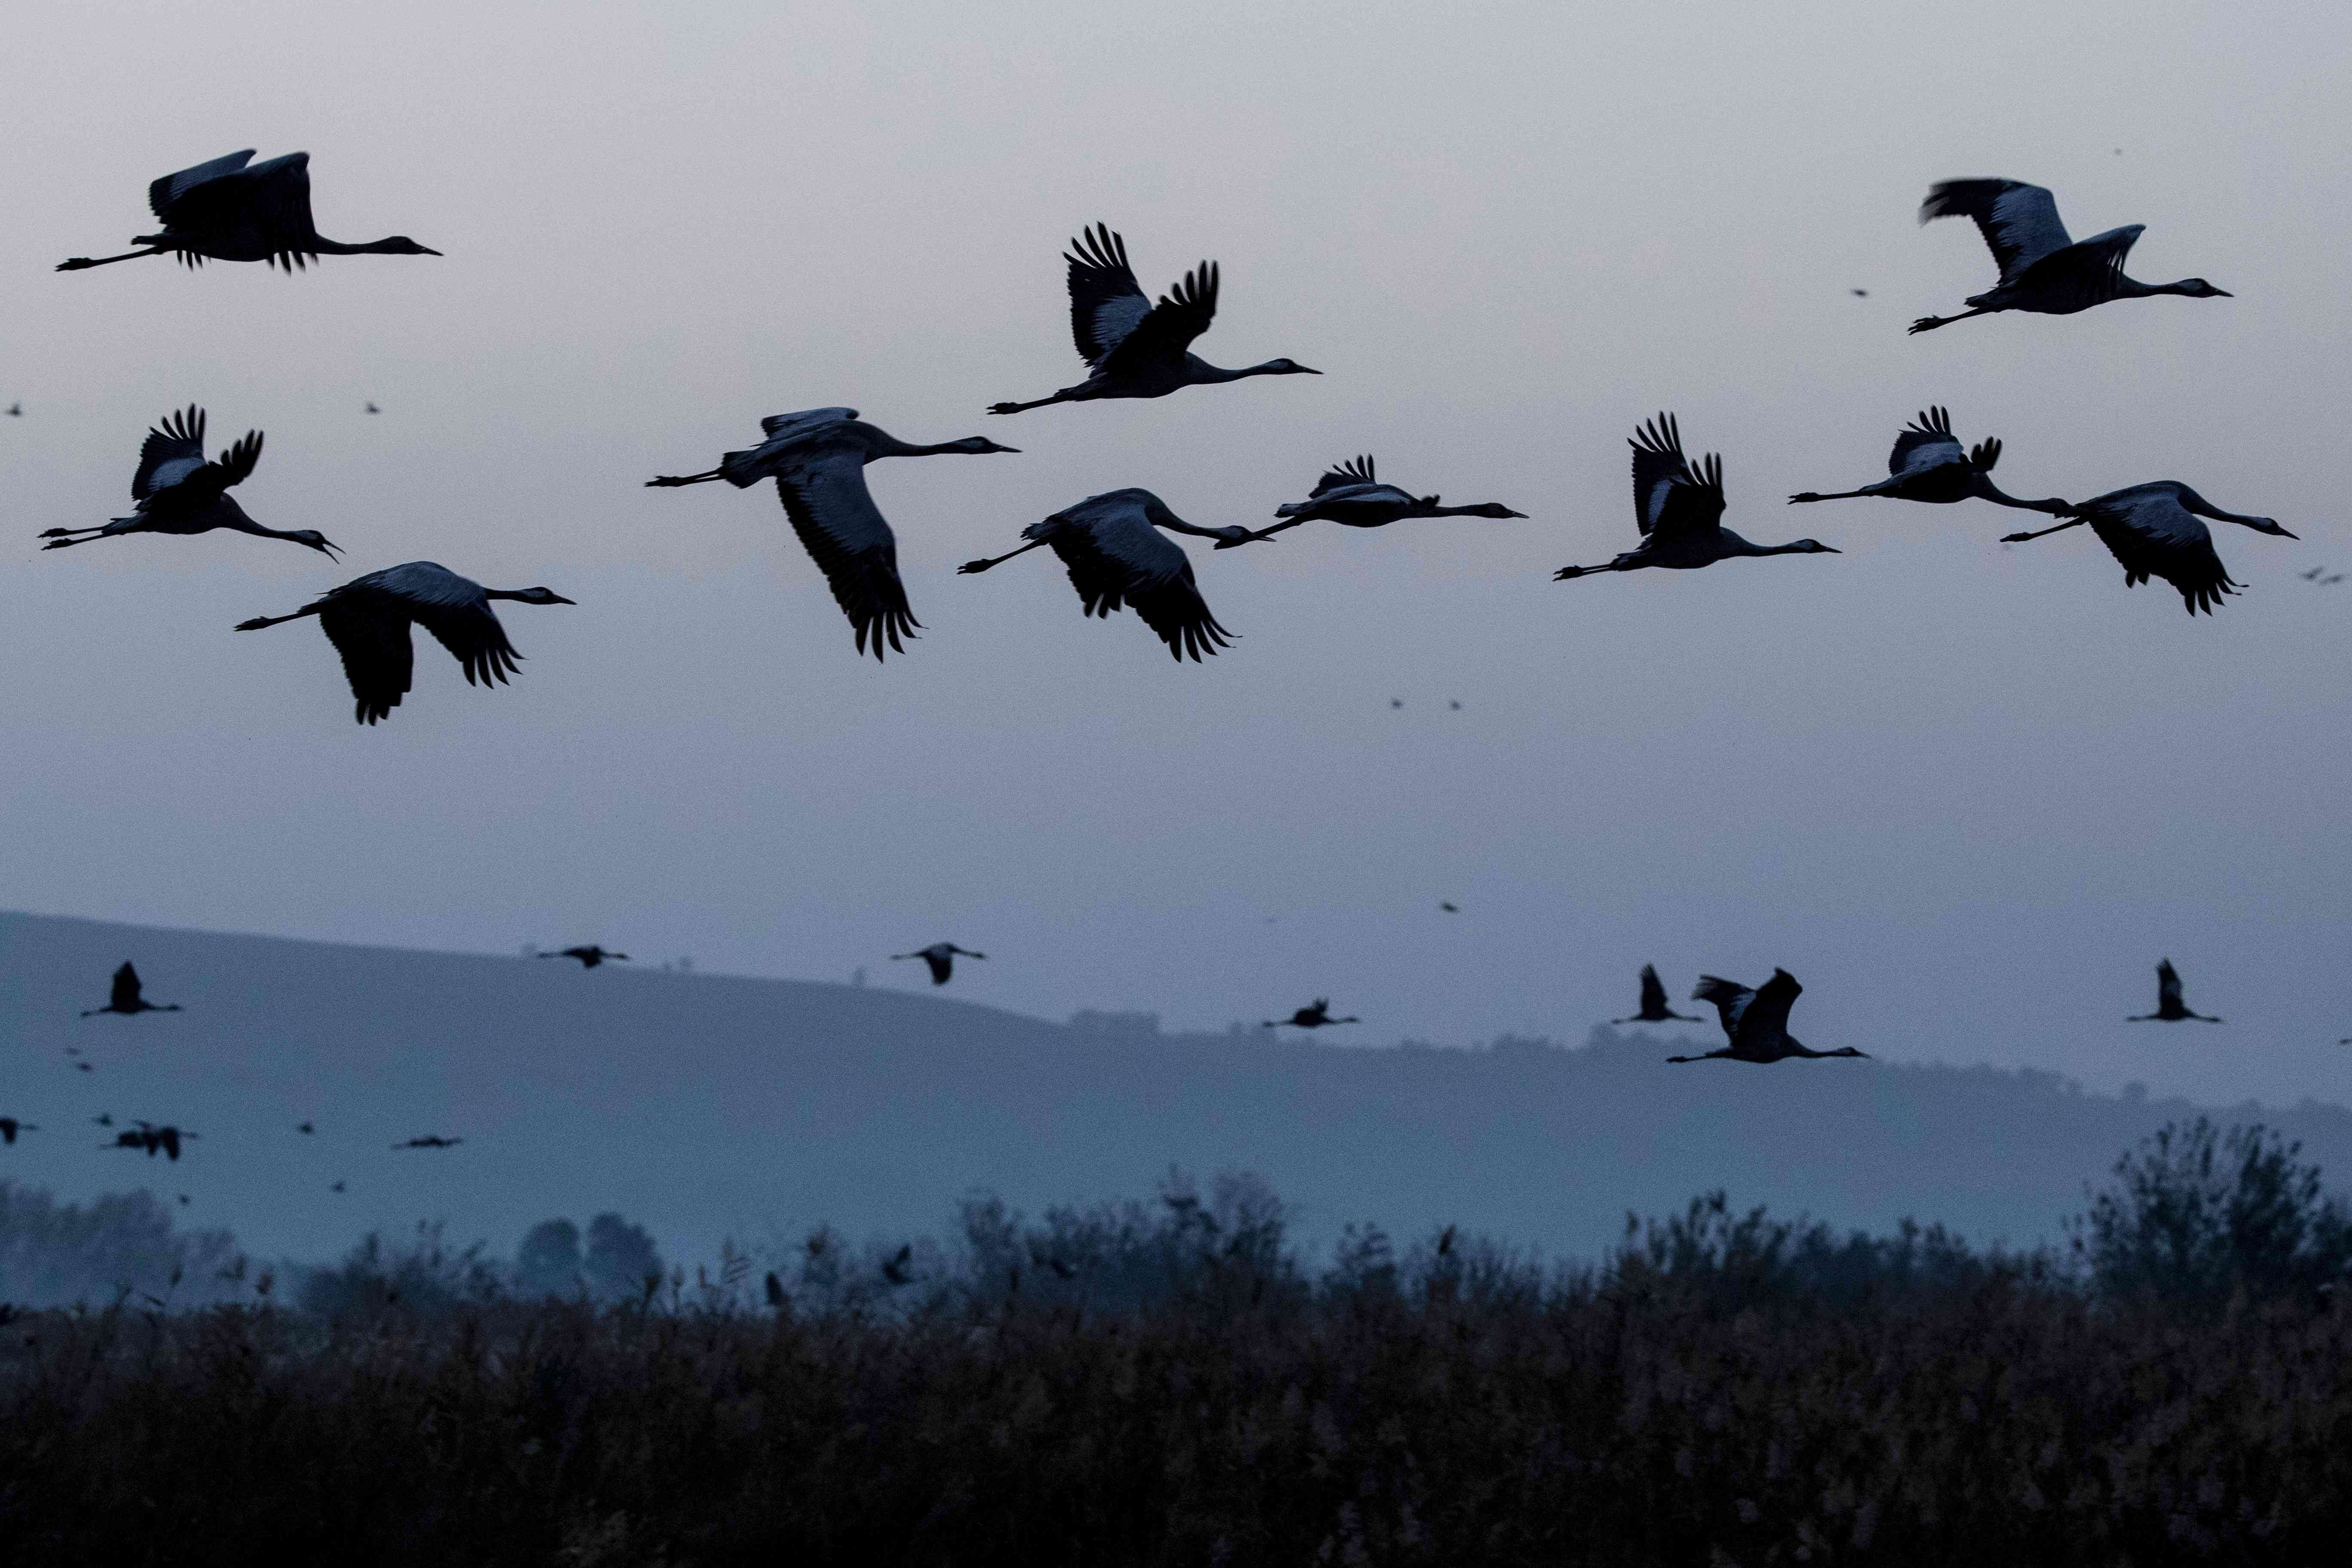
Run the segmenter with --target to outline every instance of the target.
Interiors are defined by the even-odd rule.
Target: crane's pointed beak
[[[562,595],[551,594],[551,599],[552,603],[576,606],[577,602]]]
[[[340,547],[322,538],[312,547],[330,555],[331,560],[340,561]]]

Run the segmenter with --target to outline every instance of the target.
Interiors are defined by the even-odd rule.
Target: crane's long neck
[[[230,498],[223,496],[216,504],[224,514],[218,526],[257,536],[307,542],[299,539],[295,531],[278,530],[260,523],[247,514]]]
[[[1282,361],[1272,361],[1255,365],[1234,368],[1219,367],[1193,356],[1192,360],[1192,380],[1196,384],[1227,383],[1253,376],[1284,373],[1286,367]]]
[[[2184,484],[2177,487],[2179,502],[2192,513],[2212,520],[2231,521],[2251,527],[2262,528],[2269,522],[2267,519],[2234,513],[2218,508]]]
[[[2184,279],[2169,283],[2151,284],[2124,275],[2116,279],[2113,292],[2116,298],[2143,298],[2165,295],[2201,296],[2196,279]]]
[[[352,255],[361,254],[408,254],[401,247],[409,243],[400,237],[391,237],[374,241],[355,243],[336,241],[312,235],[309,247],[316,254]]]
[[[2025,500],[2008,495],[1979,470],[1974,489],[1980,498],[2008,507],[2038,511],[2055,517],[2066,516],[2070,504],[2062,499]]]
[[[971,455],[982,450],[976,437],[928,445],[911,444],[887,437],[868,457],[869,461],[876,458],[957,454]]]

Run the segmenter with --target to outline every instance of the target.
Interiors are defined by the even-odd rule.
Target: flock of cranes
[[[976,575],[1042,545],[1057,556],[1089,617],[1131,607],[1175,658],[1199,660],[1231,645],[1173,534],[1210,539],[1217,551],[1271,541],[1310,520],[1365,530],[1408,519],[1526,517],[1498,501],[1455,507],[1380,481],[1369,454],[1327,470],[1306,500],[1279,505],[1272,527],[1198,526],[1149,490],[1126,488],[1087,498],[1024,528],[1018,549],[965,563],[960,573]],[[896,534],[867,490],[862,469],[878,458],[1017,452],[984,437],[909,444],[837,405],[767,417],[758,447],[725,454],[713,468],[645,481],[654,487],[773,481],[788,521],[848,620],[856,654],[902,653],[919,626],[898,569]],[[2001,443],[1990,438],[1965,451],[1937,406],[1898,436],[1885,479],[1848,491],[1796,493],[1793,503],[1871,495],[1944,505],[1973,498],[2063,519],[2051,528],[2006,536],[2015,543],[2086,523],[2124,568],[2127,586],[2158,577],[2176,587],[2189,612],[2210,611],[2236,588],[2215,551],[2206,518],[2293,539],[2272,519],[2223,510],[2177,480],[2135,485],[2080,502],[2011,498],[1990,480]],[[987,412],[1003,416],[1057,404],[1162,397],[1181,389],[1264,376],[1321,374],[1287,357],[1224,369],[1191,352],[1213,323],[1222,287],[1218,264],[1202,259],[1154,301],[1134,274],[1123,237],[1099,222],[1075,237],[1064,257],[1073,339],[1088,376],[1044,398],[993,403]],[[381,722],[413,688],[412,628],[421,626],[457,658],[470,685],[504,684],[520,659],[491,604],[572,605],[551,588],[490,589],[433,562],[409,562],[356,577],[288,615],[246,620],[244,631],[313,616],[341,658],[360,723]],[[2151,286],[2121,270],[2141,225],[2074,242],[2047,188],[2011,180],[1969,178],[1933,185],[1919,216],[1972,218],[2000,267],[2000,280],[1955,316],[1920,318],[1914,333],[1999,310],[2064,315],[2122,299],[2229,297],[2202,278]],[[65,261],[64,271],[167,254],[194,268],[207,260],[263,262],[291,272],[327,254],[440,255],[404,236],[352,245],[320,237],[311,219],[307,153],[255,162],[248,149],[152,181],[148,202],[162,227],[121,255]],[[1687,458],[1675,416],[1664,412],[1639,426],[1632,441],[1637,544],[1603,563],[1561,567],[1557,580],[1653,567],[1689,571],[1738,557],[1839,552],[1814,539],[1757,545],[1725,526],[1721,457]],[[333,557],[338,548],[314,530],[280,531],[255,521],[226,492],[253,474],[263,439],[253,431],[215,459],[204,455],[205,411],[192,405],[150,432],[133,485],[134,513],[95,527],[46,531],[53,550],[138,532],[193,534],[225,529],[300,544]]]

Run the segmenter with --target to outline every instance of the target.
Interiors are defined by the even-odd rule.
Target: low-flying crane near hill
[[[1947,409],[1937,405],[1924,411],[1897,435],[1888,460],[1889,478],[1848,491],[1826,493],[1806,491],[1789,496],[1791,504],[1864,497],[1878,497],[1945,505],[1969,499],[1980,499],[2009,507],[2064,516],[2069,503],[2055,498],[2030,501],[2009,496],[1989,478],[2001,454],[2002,443],[1990,437],[1967,452],[1952,432]]]
[[[1020,450],[978,436],[934,445],[910,445],[858,418],[856,408],[827,407],[771,416],[761,422],[767,439],[755,448],[726,453],[717,468],[692,475],[658,477],[646,482],[649,488],[678,487],[719,480],[742,489],[772,477],[795,534],[825,577],[835,599],[854,627],[856,649],[882,660],[886,638],[890,650],[903,652],[902,641],[920,626],[912,616],[897,564],[894,532],[877,507],[864,476],[864,466],[882,458],[949,454],[986,455]]]
[[[2200,1021],[2219,1024],[2224,1021],[2217,1017],[2197,1014],[2185,1006],[2181,979],[2168,957],[2158,965],[2158,1000],[2157,1011],[2148,1015],[2128,1016],[2126,1021]]]
[[[1297,1009],[1287,1019],[1264,1021],[1262,1026],[1271,1028],[1286,1025],[1309,1030],[1330,1026],[1360,1023],[1360,1019],[1355,1016],[1333,1017],[1329,1016],[1329,998],[1318,997],[1309,1005]]]
[[[1032,402],[997,402],[987,412],[1004,416],[1058,403],[1118,398],[1155,398],[1190,385],[1216,384],[1267,374],[1322,374],[1284,357],[1234,370],[1213,365],[1189,352],[1189,345],[1211,326],[1219,301],[1220,272],[1216,263],[1203,260],[1155,305],[1149,300],[1129,266],[1122,237],[1099,223],[1073,240],[1065,258],[1076,348],[1093,372],[1086,381]]]
[[[1106,617],[1124,605],[1130,606],[1180,660],[1189,655],[1196,662],[1229,645],[1233,636],[1218,624],[1201,596],[1189,556],[1158,530],[1220,540],[1220,549],[1251,542],[1258,536],[1237,524],[1212,529],[1193,525],[1176,516],[1155,494],[1139,488],[1096,495],[1022,531],[1027,543],[1002,556],[969,561],[958,569],[961,574],[982,574],[1041,545],[1049,546],[1063,563],[1088,616]]]
[[[112,974],[109,1002],[101,1007],[83,1011],[80,1016],[86,1017],[107,1014],[135,1016],[142,1012],[183,1011],[180,1004],[156,1005],[143,998],[141,980],[132,963],[126,960]]]
[[[2231,581],[2220,560],[2210,531],[2200,517],[2231,521],[2256,531],[2291,539],[2299,538],[2269,518],[2221,511],[2184,483],[2168,480],[2137,485],[2094,498],[2067,509],[2071,520],[2045,529],[2003,536],[2003,542],[2027,542],[2086,522],[2125,571],[2127,588],[2155,577],[2168,582],[2180,593],[2189,614],[2206,613],[2243,585]]]
[[[47,529],[38,537],[51,541],[44,549],[58,550],[106,538],[142,532],[187,536],[225,529],[296,542],[333,556],[338,548],[316,530],[280,531],[257,522],[226,491],[248,479],[257,464],[264,438],[260,430],[250,430],[215,461],[205,457],[205,411],[194,404],[150,428],[132,485],[134,513],[90,529]]]
[[[1255,538],[1265,540],[1318,518],[1353,528],[1371,529],[1406,519],[1471,517],[1492,519],[1523,519],[1527,516],[1495,501],[1447,507],[1437,495],[1417,498],[1399,487],[1377,480],[1374,458],[1369,453],[1327,470],[1319,479],[1307,501],[1286,503],[1276,509],[1276,517],[1285,520],[1256,532]]]
[[[1790,1010],[1803,988],[1789,972],[1776,967],[1772,977],[1758,989],[1712,976],[1701,976],[1692,998],[1715,1004],[1730,1043],[1724,1047],[1695,1057],[1669,1057],[1670,1064],[1724,1059],[1764,1065],[1791,1058],[1866,1058],[1866,1054],[1850,1047],[1825,1051],[1808,1048],[1787,1033]]]
[[[543,605],[575,604],[542,586],[516,590],[488,589],[434,563],[419,561],[369,574],[331,590],[310,605],[285,616],[256,617],[238,624],[235,630],[249,632],[315,615],[341,658],[360,723],[373,724],[387,717],[412,688],[414,656],[410,625],[420,624],[459,660],[469,686],[506,682],[520,659],[490,606],[492,599]]]
[[[1664,985],[1654,965],[1644,964],[1640,974],[1640,1002],[1636,1015],[1612,1020],[1612,1025],[1622,1025],[1635,1022],[1656,1023],[1670,1021],[1702,1022],[1700,1017],[1676,1014],[1671,1011]]]
[[[1641,544],[1603,564],[1561,568],[1554,580],[1570,580],[1590,574],[1654,567],[1694,570],[1733,557],[1840,552],[1809,538],[1772,546],[1758,546],[1719,525],[1726,504],[1719,455],[1710,453],[1694,468],[1681,449],[1677,421],[1671,413],[1663,413],[1641,426],[1631,442],[1633,481]]]
[[[254,164],[250,148],[207,162],[151,182],[148,205],[163,225],[162,232],[132,238],[139,249],[106,258],[74,258],[58,266],[58,271],[84,269],[152,255],[174,255],[193,268],[209,260],[268,262],[290,273],[324,254],[441,255],[403,235],[355,245],[331,240],[318,235],[312,220],[307,153],[295,153]]]
[[[2074,313],[2115,300],[2168,295],[2199,298],[2232,297],[2200,277],[2156,286],[2129,278],[2122,271],[2126,257],[2146,226],[2131,224],[2075,243],[2059,217],[2053,193],[2043,187],[2007,179],[1963,179],[1934,184],[1919,211],[1920,224],[1954,215],[1973,218],[2001,271],[1995,288],[1967,299],[1969,310],[1955,316],[1917,318],[1908,331],[1916,334],[1975,316],[2011,310],[2058,315]]]
[[[892,955],[892,961],[921,959],[927,965],[934,986],[945,985],[951,977],[954,957],[960,955],[985,962],[987,955],[978,952],[963,949],[950,942],[941,942],[913,952]]]
[[[553,952],[543,952],[534,955],[540,958],[563,958],[575,960],[580,963],[583,970],[592,970],[607,961],[630,962],[629,954],[602,949],[598,944],[572,947]]]

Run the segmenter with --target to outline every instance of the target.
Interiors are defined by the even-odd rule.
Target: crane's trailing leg
[[[660,476],[645,482],[647,488],[664,488],[686,486],[718,480],[723,477],[721,469],[714,468],[701,473],[687,476]]]
[[[1001,402],[991,405],[986,412],[992,415],[1011,415],[1069,400],[1069,389],[1065,389],[1050,396],[1028,402]]]
[[[1860,498],[1868,496],[1874,493],[1864,489],[1853,491],[1826,493],[1815,492],[1801,492],[1790,495],[1788,499],[1790,504],[1817,502],[1830,500]]]
[[[1917,334],[1973,317],[1990,313],[1986,309],[1979,307],[1957,315],[1947,317],[1927,316],[1916,319],[1907,331],[1911,334]]]
[[[2027,542],[2074,527],[2082,525],[2084,520],[2078,517],[2046,529],[2002,536],[2001,543]]]
[[[1038,547],[1047,542],[1041,540],[1034,541],[1003,555],[992,558],[982,558],[964,563],[958,570],[959,574],[977,574]]]
[[[255,617],[238,624],[234,629],[239,631],[260,629],[305,617],[318,613],[319,606],[314,605],[284,616]]]
[[[165,253],[165,248],[161,247],[150,247],[106,258],[74,258],[58,265],[56,271],[84,269],[134,258]]]

